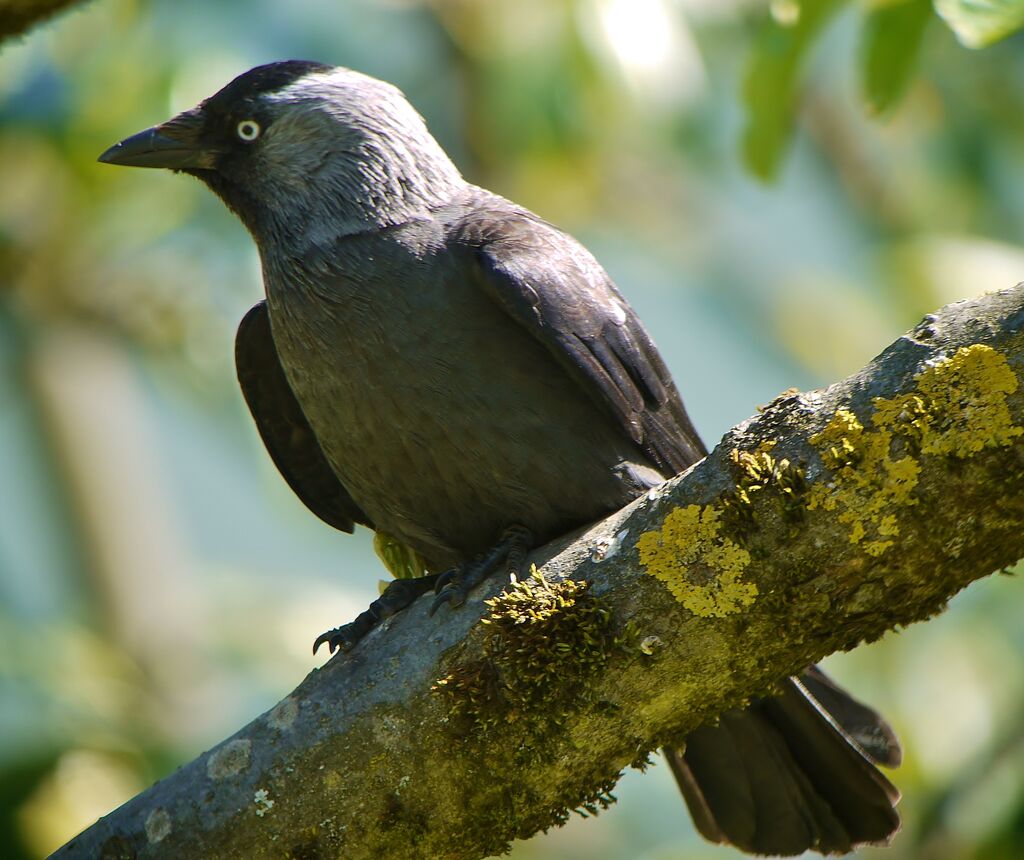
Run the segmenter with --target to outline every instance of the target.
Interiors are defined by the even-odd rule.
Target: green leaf
[[[937,12],[954,32],[961,43],[969,48],[981,48],[1001,39],[1024,26],[1024,0],[934,0],[934,6]]]
[[[881,114],[890,107],[903,95],[917,61],[924,31],[931,17],[932,0],[895,0],[880,6],[876,6],[867,13],[862,44],[861,70],[863,87],[870,110]]]
[[[744,160],[755,175],[767,181],[775,176],[792,136],[798,100],[797,83],[803,60],[818,33],[848,0],[776,0],[771,5],[772,19],[764,28],[749,62],[743,86],[743,100],[747,110],[747,123],[742,142]]]

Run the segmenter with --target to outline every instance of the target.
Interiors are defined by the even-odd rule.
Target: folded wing
[[[354,501],[331,468],[287,380],[274,343],[266,302],[259,302],[245,315],[238,329],[235,349],[236,369],[243,394],[264,443],[273,461],[291,488],[304,504],[323,521],[340,530],[351,533],[356,523],[373,527],[369,519]]]

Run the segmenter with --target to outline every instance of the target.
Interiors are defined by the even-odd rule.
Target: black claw
[[[414,579],[396,580],[390,583],[382,595],[352,622],[326,632],[315,639],[313,647],[314,655],[322,644],[327,644],[332,654],[339,649],[343,652],[349,652],[377,623],[403,609],[413,602],[416,598],[433,588],[437,579],[437,575],[428,575]]]
[[[327,644],[331,655],[340,648],[343,651],[348,651],[352,646],[352,644],[343,632],[343,628],[336,628],[320,635],[315,641],[313,645],[313,654],[315,655],[321,645]]]
[[[365,636],[376,623],[379,617],[370,609],[359,615],[354,621],[323,633],[314,641],[313,650],[314,656],[321,645],[327,644],[331,655],[339,650],[346,653],[352,650],[356,643]]]
[[[466,602],[471,591],[491,575],[502,570],[519,577],[532,541],[531,532],[522,526],[514,525],[505,530],[499,542],[487,553],[443,572],[407,580],[397,580],[391,583],[380,597],[352,622],[324,633],[315,640],[313,648],[314,655],[322,644],[327,644],[332,654],[339,650],[349,652],[379,622],[410,605],[417,597],[433,589],[435,597],[428,611],[432,617],[442,605],[447,604],[453,609],[461,606]]]
[[[460,567],[453,567],[439,574],[434,589],[435,593],[440,593],[452,583],[460,571]]]
[[[454,608],[462,605],[465,601],[465,596],[461,594],[459,590],[455,584],[450,583],[437,593],[428,612],[429,616],[433,616],[436,611],[441,606],[447,603]]]
[[[447,603],[454,609],[464,604],[472,590],[491,575],[504,567],[509,573],[519,577],[532,539],[530,532],[525,527],[513,525],[504,532],[498,544],[485,555],[477,557],[471,562],[450,569],[439,575],[435,587],[436,595],[428,613],[432,616],[440,606]]]

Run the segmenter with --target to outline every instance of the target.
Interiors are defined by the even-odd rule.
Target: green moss
[[[586,692],[587,681],[600,674],[613,654],[630,649],[635,635],[630,627],[616,636],[611,613],[589,592],[589,583],[569,579],[552,583],[533,567],[530,576],[511,585],[505,592],[487,602],[489,612],[482,622],[489,630],[483,645],[484,659],[460,666],[435,684],[435,690],[446,695],[452,701],[452,715],[469,717],[477,730],[485,732],[503,723],[518,721],[528,715],[538,724],[538,731],[561,723],[573,712],[589,701]]]
[[[808,508],[834,509],[855,544],[868,554],[883,555],[900,535],[901,509],[916,504],[921,456],[970,456],[981,447],[1012,444],[1022,432],[1011,423],[1005,398],[1016,390],[1016,380],[1004,359],[983,347],[970,347],[923,369],[910,395],[874,401],[874,413],[863,422],[849,410],[839,410],[812,442],[831,475],[811,488],[806,486],[803,469],[774,454],[770,443],[730,454],[736,484],[713,505],[692,505],[671,511],[660,529],[643,534],[636,545],[645,570],[666,584],[675,597],[698,616],[737,614],[760,597],[754,584],[744,581],[758,545],[751,539],[757,527],[780,520],[797,524]],[[548,582],[535,572],[489,604],[482,658],[460,664],[434,686],[447,703],[451,735],[461,743],[486,736],[479,768],[530,773],[536,761],[558,761],[568,737],[577,737],[602,708],[593,683],[616,653],[636,649],[638,670],[656,649],[655,639],[615,633],[614,620],[583,582]],[[503,785],[488,821],[479,822],[489,832],[523,835],[566,821],[574,808],[586,815],[608,806],[618,774],[610,759],[558,783],[570,785],[553,800],[528,781]],[[644,765],[643,744],[624,744],[625,754],[615,760]],[[881,583],[859,590],[852,605],[874,605]],[[823,577],[816,597],[828,608],[831,580]]]
[[[460,665],[434,684],[434,692],[448,700],[451,725],[460,740],[488,738],[488,748],[510,758],[517,765],[527,767],[551,753],[565,738],[567,724],[606,704],[596,700],[592,688],[593,679],[601,677],[610,659],[636,650],[638,637],[631,624],[617,632],[611,612],[590,591],[589,583],[572,580],[550,582],[534,568],[529,577],[514,583],[504,593],[487,602],[489,612],[482,622],[486,629],[482,659]],[[620,773],[611,766],[582,775],[565,797],[538,816],[515,824],[516,832],[526,836],[537,829],[563,824],[574,809],[581,814],[594,814],[614,802],[611,791]],[[508,787],[508,815],[514,818],[516,809],[536,805],[522,800],[519,787]],[[516,744],[504,746],[493,737],[507,729],[514,732]]]
[[[616,802],[616,798],[612,792],[618,781],[619,773],[612,777],[606,777],[595,785],[580,789],[579,796],[573,811],[585,818],[596,815],[601,811],[607,810]],[[558,823],[564,823],[568,816]]]
[[[794,465],[787,459],[774,456],[771,452],[775,444],[774,440],[761,443],[753,453],[736,449],[729,453],[736,480],[735,490],[723,495],[721,504],[729,531],[735,534],[742,542],[746,526],[753,526],[755,522],[755,504],[770,497],[778,502],[784,521],[795,523],[802,519],[805,506],[806,481],[803,469]],[[733,520],[740,528],[732,528]]]
[[[560,827],[567,823],[573,812],[585,818],[594,816],[611,807],[616,801],[613,791],[620,775],[618,772],[608,775],[597,772],[580,774],[575,781],[576,785],[568,790],[571,799],[564,803],[553,804],[515,822],[514,827],[515,837],[523,839],[529,838],[539,831],[546,833],[553,827]],[[528,807],[537,807],[536,797],[529,797]]]

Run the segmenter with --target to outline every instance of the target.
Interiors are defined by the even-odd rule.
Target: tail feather
[[[890,768],[897,768],[902,763],[902,750],[894,731],[884,719],[873,709],[854,699],[816,666],[811,666],[799,677],[799,682],[805,689],[836,721],[874,763]]]
[[[746,710],[727,711],[716,725],[703,727],[688,735],[684,751],[665,749],[665,754],[701,835],[712,841],[730,843],[743,850],[758,854],[794,855],[810,849],[823,853],[846,853],[861,844],[886,844],[899,827],[899,818],[893,807],[899,797],[898,791],[872,764],[878,757],[868,755],[846,731],[843,721],[822,704],[799,678],[784,681],[779,697],[754,700]],[[821,673],[810,682],[825,685],[842,718],[863,729],[865,712],[874,715],[876,728],[869,736],[886,738],[886,744],[875,744],[875,750],[891,761],[899,749],[893,732],[874,712],[849,697]]]

